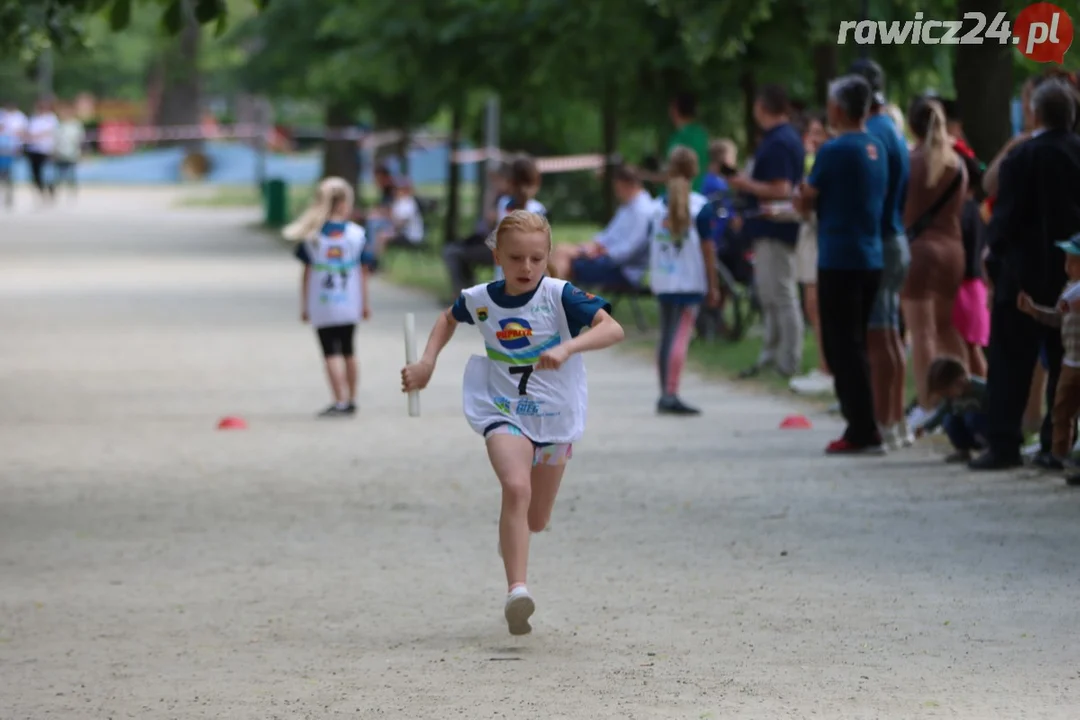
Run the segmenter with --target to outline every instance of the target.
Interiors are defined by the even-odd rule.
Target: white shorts
[[[817,227],[815,222],[804,222],[800,226],[796,249],[796,278],[799,283],[805,285],[817,283],[817,270],[818,252]]]

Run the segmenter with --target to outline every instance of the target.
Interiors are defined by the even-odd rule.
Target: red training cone
[[[247,424],[242,418],[235,416],[227,416],[220,420],[217,427],[220,430],[247,429]]]
[[[783,419],[780,425],[780,429],[809,429],[812,427],[810,421],[803,415],[789,415]]]

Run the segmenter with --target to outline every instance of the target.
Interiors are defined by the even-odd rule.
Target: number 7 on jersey
[[[534,370],[533,365],[526,365],[524,366],[511,366],[508,371],[512,375],[521,375],[518,387],[519,395],[523,396],[527,395],[527,387],[529,379]]]

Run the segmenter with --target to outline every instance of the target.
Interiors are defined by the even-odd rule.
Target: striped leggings
[[[660,340],[658,350],[658,369],[662,397],[673,397],[677,395],[681,377],[681,373],[684,368],[689,346],[693,335],[699,306],[695,305],[660,300]]]

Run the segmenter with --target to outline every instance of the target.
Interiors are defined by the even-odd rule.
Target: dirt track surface
[[[345,422],[312,419],[328,399],[313,333],[298,320],[298,266],[280,246],[247,228],[254,211],[172,209],[165,192],[88,191],[77,206],[0,215],[0,716],[8,718],[440,718],[971,718],[1074,718],[1079,714],[1080,495],[1031,472],[980,476],[944,466],[932,450],[918,449],[882,459],[826,459],[820,448],[838,432],[835,419],[816,415],[810,432],[776,429],[794,403],[688,377],[685,396],[708,410],[699,420],[656,418],[654,370],[641,359],[609,350],[589,358],[591,405],[587,436],[577,447],[549,532],[535,537],[529,583],[538,605],[531,637],[511,638],[500,615],[506,585],[495,545],[499,492],[480,443],[460,415],[459,377],[479,339],[463,328],[447,350],[415,420],[398,391],[403,312],[415,311],[424,334],[436,315],[430,299],[378,282],[372,292],[375,317],[359,334],[362,414]],[[215,431],[224,415],[243,415],[247,431]]]

